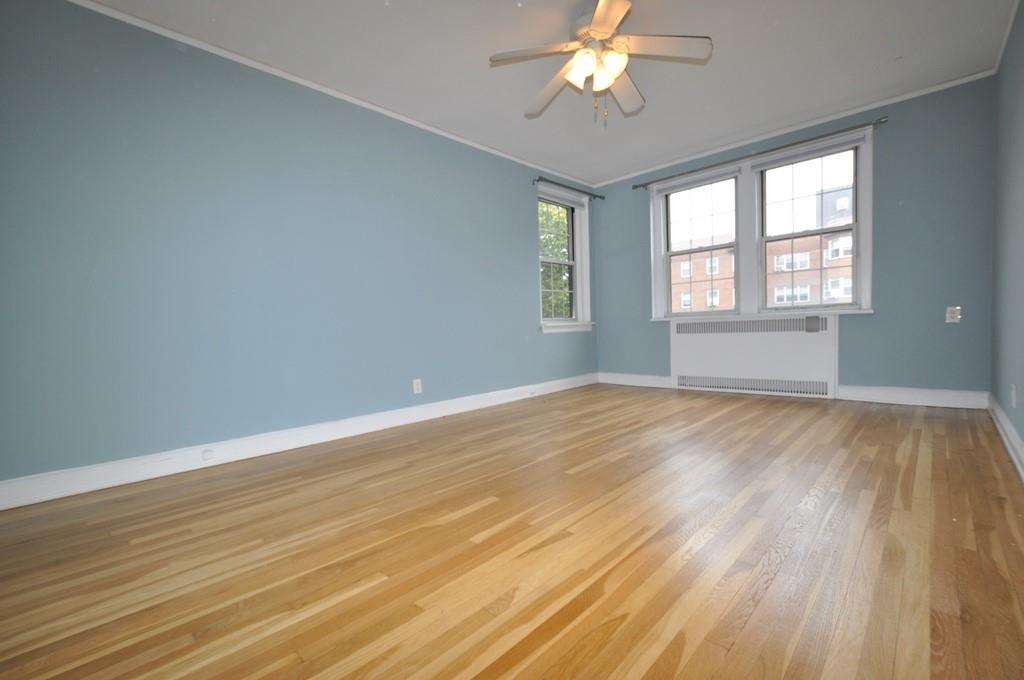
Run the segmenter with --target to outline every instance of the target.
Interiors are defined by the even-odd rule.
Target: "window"
[[[823,281],[836,274],[853,279],[853,224],[856,216],[851,208],[855,185],[856,151],[852,148],[762,170],[763,239],[766,256],[775,264],[774,271],[766,274],[766,288],[774,290],[776,294],[767,296],[767,307],[819,305],[827,305],[852,302],[852,298],[826,296],[820,293],[823,289]],[[820,260],[816,257],[812,267],[810,252],[823,252]],[[796,267],[798,255],[806,259],[806,266]],[[779,297],[779,290],[794,291],[792,295]],[[809,289],[808,295],[799,295],[795,291]],[[780,261],[790,266],[779,269]]]
[[[552,332],[590,329],[589,288],[589,254],[587,242],[587,226],[588,205],[586,196],[540,182],[537,201],[540,263],[540,299],[542,330]]]
[[[732,177],[713,182],[692,186],[666,194],[663,198],[667,220],[666,224],[665,253],[671,273],[666,286],[670,292],[673,313],[680,313],[734,308],[734,295],[723,298],[717,293],[719,289],[733,290],[733,250],[736,237],[736,180]]]
[[[540,234],[541,264],[541,285],[542,319],[575,320],[575,269],[573,241],[572,236],[573,208],[540,199],[538,203],[538,214]]]
[[[791,312],[794,307],[826,309],[838,314],[871,311],[873,129],[868,126],[650,184],[651,224],[652,319],[659,320],[678,314],[755,315]],[[690,292],[692,304],[684,308],[682,292]],[[711,290],[719,290],[718,302],[712,303]]]

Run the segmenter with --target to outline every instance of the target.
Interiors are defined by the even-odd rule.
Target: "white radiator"
[[[670,323],[671,371],[675,385],[683,389],[834,398],[837,372],[837,325],[835,316],[810,316],[742,319],[674,320]]]

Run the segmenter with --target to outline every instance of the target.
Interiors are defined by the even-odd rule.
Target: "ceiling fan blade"
[[[577,41],[552,44],[533,48],[504,52],[496,54],[490,57],[490,61],[491,65],[499,65],[507,63],[522,61],[522,60],[568,52],[573,52],[579,49],[583,46],[581,42]]]
[[[616,44],[624,44],[630,56],[640,56],[659,57],[691,61],[706,62],[710,59],[713,49],[711,37],[701,36],[641,35],[621,35],[616,37]]]
[[[624,115],[629,116],[638,112],[645,106],[645,100],[627,72],[623,72],[615,81],[610,88],[612,94],[622,111]]]
[[[599,0],[594,13],[589,30],[593,37],[600,40],[606,39],[612,36],[631,7],[631,2],[627,0]]]
[[[537,95],[531,103],[524,115],[527,118],[532,119],[540,116],[566,84],[565,76],[571,68],[573,59],[569,59],[562,68]]]

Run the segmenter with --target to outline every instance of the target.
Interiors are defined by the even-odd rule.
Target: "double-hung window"
[[[588,198],[582,194],[544,183],[539,183],[537,207],[538,213],[541,327],[544,332],[556,332],[590,330],[588,223]]]
[[[714,181],[681,187],[676,191],[668,193],[661,199],[667,219],[664,257],[671,275],[666,283],[672,313],[688,313],[713,310],[730,310],[735,308],[734,288],[733,254],[736,240],[736,177],[726,177]]]
[[[761,170],[764,253],[767,261],[776,265],[766,273],[766,303],[769,308],[853,304],[852,285],[847,296],[839,286],[825,295],[825,283],[834,278],[855,279],[853,236],[857,217],[853,202],[856,185],[856,150],[851,148]],[[806,262],[808,266],[779,268],[779,262]],[[794,291],[792,295],[780,296],[779,290]]]
[[[869,312],[871,308],[872,212],[872,128],[868,126],[674,177],[647,186],[651,195],[652,319],[657,320],[677,315],[732,315],[753,316],[816,310],[838,313]]]

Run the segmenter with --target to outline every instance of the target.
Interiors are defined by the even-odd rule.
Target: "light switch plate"
[[[962,319],[962,306],[949,306],[946,308],[945,321],[947,323],[960,323]]]

